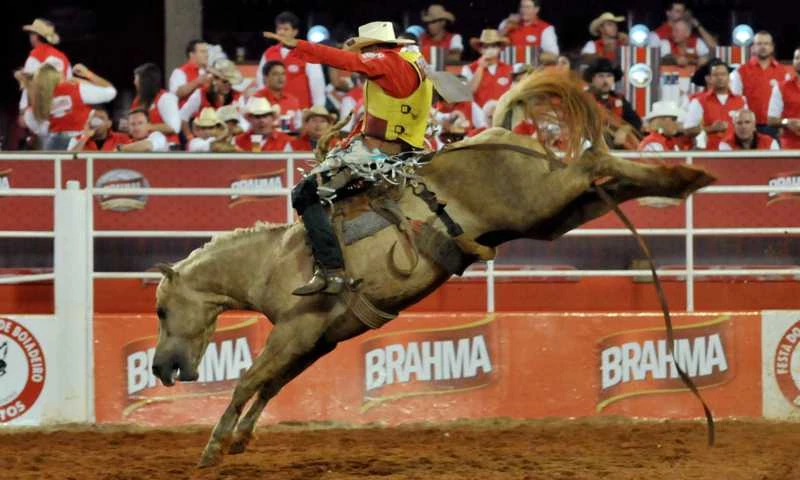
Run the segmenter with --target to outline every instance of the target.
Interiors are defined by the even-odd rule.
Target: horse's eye
[[[167,315],[166,309],[162,308],[163,307],[158,307],[157,310],[157,315],[160,320],[165,320]]]

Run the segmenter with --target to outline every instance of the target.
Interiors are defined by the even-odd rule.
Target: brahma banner
[[[702,408],[676,375],[678,365],[693,378],[717,416],[759,417],[762,413],[761,351],[761,315],[757,312],[674,314],[675,338],[670,354],[660,314],[625,313],[617,314],[404,314],[381,329],[343,343],[284,388],[267,406],[261,421],[338,421],[352,423],[384,422],[388,424],[490,417],[536,418],[605,415],[658,418],[701,418]],[[200,367],[201,381],[165,388],[150,374],[157,324],[155,315],[100,315],[95,318],[96,414],[98,422],[130,422],[155,425],[215,422],[228,404],[233,386],[259,353],[271,327],[265,318],[236,312],[224,315]]]

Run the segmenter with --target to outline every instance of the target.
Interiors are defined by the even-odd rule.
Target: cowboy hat
[[[600,36],[599,30],[603,23],[608,22],[620,23],[625,20],[625,16],[616,16],[610,12],[605,12],[590,22],[589,30],[591,35],[596,36]]]
[[[427,10],[421,13],[421,18],[423,23],[431,23],[440,20],[446,20],[450,22],[455,22],[455,15],[445,9],[442,5],[437,4],[433,4],[429,6]]]
[[[509,39],[500,35],[496,29],[484,29],[481,33],[480,38],[470,38],[470,44],[474,50],[479,50],[484,45],[489,44],[493,44],[500,43],[508,45]]]
[[[310,118],[316,116],[323,117],[327,118],[330,122],[335,122],[336,116],[328,111],[325,107],[321,106],[313,106],[313,107],[302,110],[302,123],[304,123]]]
[[[23,26],[23,31],[39,34],[42,37],[49,43],[56,46],[60,41],[60,37],[56,32],[54,25],[48,20],[36,18],[32,23],[33,24]]]
[[[348,51],[355,51],[357,52],[365,48],[373,45],[382,44],[407,45],[415,43],[411,40],[405,39],[397,39],[392,22],[386,21],[377,21],[361,25],[358,30],[358,36],[348,39],[344,44],[344,49]]]
[[[587,83],[591,83],[593,76],[599,73],[610,73],[614,75],[615,82],[620,80],[623,76],[623,73],[619,66],[614,65],[610,60],[604,57],[599,57],[592,61],[584,71],[583,78]]]
[[[199,115],[194,121],[194,125],[203,128],[211,128],[222,124],[222,122],[217,114],[216,110],[211,107],[203,108]]]
[[[658,101],[653,104],[651,110],[644,119],[648,121],[660,117],[673,117],[677,118],[682,117],[684,113],[675,101]]]
[[[221,122],[235,121],[239,121],[240,120],[238,111],[234,105],[226,105],[217,109],[217,114]]]
[[[280,107],[277,105],[271,105],[267,99],[262,97],[251,97],[248,101],[245,108],[246,113],[252,115],[270,115],[268,114],[277,115],[280,111]]]
[[[725,66],[729,74],[732,70],[730,66],[719,58],[713,58],[708,61],[696,69],[691,78],[691,83],[692,83],[700,87],[707,87],[705,77],[710,75],[712,68],[719,65]]]
[[[236,66],[234,62],[226,58],[222,59],[219,59],[213,62],[212,66],[208,68],[209,73],[227,81],[232,85],[237,85],[241,83],[244,78]]]

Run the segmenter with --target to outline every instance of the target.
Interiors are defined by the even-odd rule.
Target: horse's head
[[[198,290],[169,265],[161,264],[158,267],[164,276],[157,289],[157,310],[159,321],[159,336],[152,365],[153,373],[167,386],[172,386],[176,377],[182,381],[193,381],[198,379],[198,367],[214,331],[217,317],[225,308],[222,296]]]

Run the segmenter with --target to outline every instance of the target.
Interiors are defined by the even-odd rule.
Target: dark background
[[[0,118],[0,140],[4,148],[8,148],[5,136],[10,122],[15,117],[18,92],[12,73],[15,68],[21,67],[30,49],[27,36],[19,29],[36,17],[46,17],[54,22],[62,39],[61,47],[74,63],[83,63],[113,82],[124,98],[124,92],[132,88],[132,71],[135,66],[150,61],[164,65],[164,25],[163,0],[147,0],[126,2],[77,0],[23,0],[4,10],[0,23],[6,37],[0,64],[0,104],[3,114]],[[321,23],[329,27],[341,40],[362,23],[378,19],[390,19],[402,23],[419,24],[419,13],[431,2],[415,0],[402,2],[370,1],[356,2],[308,0],[281,1],[273,0],[207,0],[203,2],[204,35],[209,41],[222,44],[232,58],[238,45],[245,47],[248,60],[256,60],[266,44],[259,33],[271,28],[274,16],[287,8],[298,14],[306,25]],[[700,0],[689,3],[696,15],[708,29],[718,36],[723,44],[728,43],[732,22],[747,22],[756,30],[767,29],[775,34],[779,58],[787,60],[800,41],[800,32],[797,27],[800,16],[800,6],[796,0],[792,2],[746,0]],[[664,20],[665,2],[621,0],[589,3],[584,0],[543,0],[541,17],[555,25],[563,52],[580,49],[589,36],[587,30],[589,21],[603,11],[610,10],[618,14],[631,14],[635,23],[643,22],[653,29]],[[519,5],[516,0],[475,0],[471,1],[441,1],[458,19],[453,29],[468,38],[477,35],[483,27],[494,27]]]

